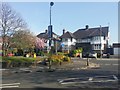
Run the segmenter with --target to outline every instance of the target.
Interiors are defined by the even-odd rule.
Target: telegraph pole
[[[102,33],[101,32],[102,28],[100,24],[100,58],[102,58],[102,42],[101,38],[102,34],[101,36]]]

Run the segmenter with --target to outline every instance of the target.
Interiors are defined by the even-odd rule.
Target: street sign
[[[61,46],[64,47],[65,46],[62,42]]]
[[[52,38],[52,25],[49,25],[48,28],[48,37],[51,38]]]

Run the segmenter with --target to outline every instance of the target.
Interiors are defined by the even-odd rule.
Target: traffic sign
[[[61,46],[64,47],[65,46],[62,42]]]
[[[48,37],[51,38],[52,38],[52,25],[49,25],[48,28]]]

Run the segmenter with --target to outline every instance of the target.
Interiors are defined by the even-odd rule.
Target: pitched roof
[[[100,27],[96,27],[98,28],[93,28],[83,29],[79,29],[75,32],[72,34],[77,37],[75,38],[85,38],[89,37],[98,36],[100,35],[100,29],[101,31],[101,36],[107,36],[108,35],[108,31],[109,27],[101,27],[101,30]]]
[[[48,33],[41,33],[36,36],[39,38],[49,39]],[[58,35],[53,32],[51,33],[59,37]],[[53,39],[55,39],[54,36]]]
[[[73,33],[67,31],[66,33],[59,37],[62,38],[75,38],[75,35],[74,37]]]
[[[41,33],[36,36],[39,38],[43,38],[48,39],[48,34],[44,33]]]

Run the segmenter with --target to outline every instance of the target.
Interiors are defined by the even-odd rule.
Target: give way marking
[[[21,83],[11,83],[7,84],[0,84],[0,88],[18,88],[20,84]]]

